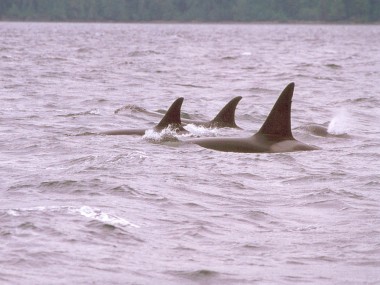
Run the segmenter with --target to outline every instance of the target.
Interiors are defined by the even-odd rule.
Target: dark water
[[[0,26],[0,226],[0,284],[380,284],[380,111],[380,26],[276,25],[62,24],[2,22]],[[184,96],[183,112],[189,117],[202,120],[211,119],[233,96],[244,96],[236,111],[237,124],[245,130],[206,130],[189,126],[195,136],[248,136],[259,128],[281,91],[290,82],[296,82],[292,119],[294,136],[301,141],[321,147],[321,151],[274,154],[243,154],[218,152],[183,143],[189,136],[179,136],[177,142],[163,142],[163,135],[148,133],[144,138],[133,136],[102,136],[94,133],[113,129],[153,127],[160,119],[144,111],[164,110],[178,97]],[[327,134],[315,129],[315,125],[328,128]]]

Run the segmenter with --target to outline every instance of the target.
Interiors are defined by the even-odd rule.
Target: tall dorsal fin
[[[180,115],[182,103],[183,103],[184,99],[182,96],[174,101],[160,122],[156,125],[155,129],[157,130],[161,130],[166,128],[170,125],[172,125],[181,130],[184,130],[181,124],[181,120]]]
[[[224,107],[216,116],[210,123],[210,125],[217,127],[225,127],[238,128],[238,127],[235,122],[235,112],[237,105],[242,98],[241,96],[237,96],[228,102]]]
[[[291,128],[291,105],[294,89],[295,83],[290,83],[282,92],[279,97],[266,120],[262,126],[258,133],[264,135],[268,135],[273,136],[279,138],[289,139],[293,139]]]

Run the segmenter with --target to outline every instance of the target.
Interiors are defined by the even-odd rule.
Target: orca
[[[215,117],[212,121],[202,121],[194,120],[182,117],[181,118],[181,122],[183,126],[185,125],[192,124],[198,126],[202,126],[208,128],[235,128],[242,129],[236,125],[235,118],[235,112],[237,105],[242,98],[241,96],[237,96],[229,101],[223,108]],[[135,107],[137,106],[131,106],[141,112],[151,115],[151,116],[162,117],[163,113],[156,111],[149,111],[143,108]],[[115,113],[116,114],[127,108],[125,107],[116,110]],[[129,105],[128,108],[132,108]]]
[[[346,133],[341,133],[335,134],[331,132],[330,134],[329,129],[329,124],[328,122],[321,125],[315,124],[311,124],[304,126],[298,128],[305,130],[313,135],[323,137],[329,137],[344,138],[348,138],[352,137],[348,134]]]
[[[252,136],[243,138],[228,138],[222,137],[208,138],[204,138],[189,140],[190,143],[196,144],[202,147],[219,151],[229,152],[252,153],[275,153],[301,151],[317,150],[317,147],[305,144],[295,139],[292,134],[291,127],[291,105],[295,83],[290,83],[282,92],[263,125],[262,126],[259,131]]]
[[[237,125],[235,121],[235,112],[237,105],[240,101],[242,98],[241,96],[237,96],[229,101],[217,115],[210,121],[205,122],[203,121],[198,121],[187,119],[183,119],[182,117],[182,122],[184,125],[191,124],[198,126],[202,126],[206,128],[236,128],[241,129]]]
[[[185,98],[181,97],[174,101],[159,123],[153,128],[154,131],[159,132],[166,128],[170,128],[178,133],[185,133],[187,132],[183,127],[181,123],[180,113],[182,104]],[[115,130],[103,132],[100,134],[107,135],[138,135],[142,136],[146,133],[146,129],[124,129],[122,130]]]
[[[300,128],[305,130],[309,132],[314,135],[318,136],[325,137],[329,136],[328,129],[329,128],[323,125],[313,124],[309,124],[311,125],[308,125],[301,127]]]

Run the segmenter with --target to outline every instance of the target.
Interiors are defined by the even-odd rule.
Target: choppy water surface
[[[0,171],[0,284],[380,284],[380,129],[379,125],[380,87],[380,26],[279,25],[116,24],[0,23]],[[290,82],[296,82],[292,119],[294,136],[301,141],[321,147],[320,151],[274,154],[222,153],[183,143],[190,136],[177,136],[178,141],[163,142],[162,136],[149,133],[146,137],[96,135],[102,131],[126,128],[152,128],[160,119],[148,112],[165,110],[176,98],[184,96],[183,112],[187,117],[203,120],[211,119],[234,96],[243,96],[236,112],[237,123],[243,130],[211,130],[189,127],[194,136],[249,136],[259,128],[281,91]],[[326,127],[327,133],[316,131],[315,125]]]

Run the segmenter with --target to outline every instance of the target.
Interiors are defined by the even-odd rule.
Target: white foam
[[[206,128],[202,126],[198,126],[193,124],[189,124],[185,126],[185,129],[190,132],[190,136],[216,136],[218,133],[218,129],[214,128]]]
[[[55,206],[47,207],[40,206],[36,207],[26,208],[22,208],[8,209],[6,212],[7,214],[13,216],[21,216],[23,213],[28,212],[41,212],[52,211],[56,211],[61,209],[61,207],[57,207]]]
[[[69,209],[69,213],[78,213],[83,216],[92,219],[99,221],[106,224],[110,224],[116,226],[120,225],[121,226],[129,226],[137,228],[139,228],[139,226],[128,221],[115,215],[105,213],[100,210],[95,208],[95,209],[88,206],[83,206],[79,208],[80,209],[70,207]]]
[[[332,119],[329,124],[328,129],[328,133],[335,135],[341,135],[349,133],[350,129],[350,127],[353,122],[352,118],[346,109],[342,108],[337,113]]]
[[[166,128],[159,132],[157,132],[153,130],[147,130],[144,135],[143,138],[143,139],[154,142],[161,142],[166,141],[164,142],[171,141],[178,141],[177,135],[176,131],[170,128]]]
[[[70,214],[79,214],[87,218],[99,221],[103,223],[112,225],[117,226],[128,226],[137,228],[141,227],[128,221],[115,215],[109,214],[102,211],[85,205],[80,207],[66,206],[48,206],[46,207],[42,206],[27,208],[23,208],[9,209],[5,212],[9,215],[14,216],[20,216],[26,212],[62,212]]]
[[[202,126],[197,126],[193,124],[189,124],[184,127],[189,133],[177,133],[174,129],[170,128],[166,128],[159,132],[152,130],[147,130],[142,138],[145,140],[157,143],[166,142],[178,142],[185,138],[192,137],[198,137],[200,136],[205,137],[216,136],[218,133],[218,129],[206,128]]]

